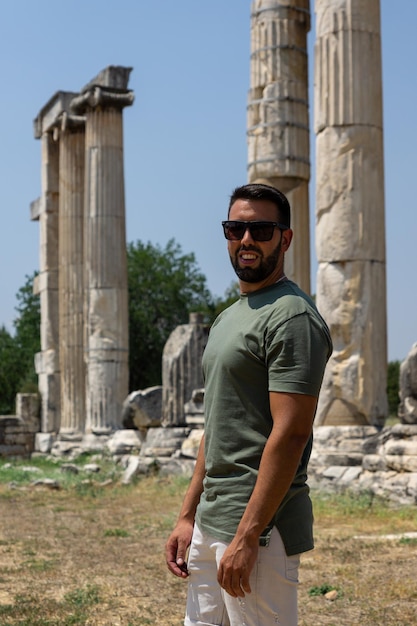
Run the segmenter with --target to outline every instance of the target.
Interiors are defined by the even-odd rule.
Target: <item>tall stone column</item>
[[[309,0],[253,0],[251,12],[251,66],[248,105],[248,182],[266,183],[277,187],[287,195],[291,205],[295,235],[294,240],[286,257],[286,274],[295,281],[306,291],[310,291],[309,199],[308,188],[310,173],[309,148],[308,79],[307,36],[310,26]]]
[[[60,120],[59,132],[60,136],[59,217],[59,307],[60,341],[61,403],[61,413],[60,438],[81,439],[84,431],[86,410],[85,405],[84,321],[84,248],[83,244],[84,216],[84,190],[85,120],[64,113]]]
[[[128,308],[123,153],[123,130],[122,109],[133,103],[133,93],[126,89],[131,68],[109,67],[97,76],[72,103],[72,111],[77,114],[84,114],[86,119],[85,160],[85,225],[84,238],[86,306],[86,362],[87,380],[86,403],[86,434],[106,435],[121,426],[122,405],[128,393]]]
[[[385,244],[381,54],[379,0],[316,0],[317,26],[315,84],[315,129],[317,136],[317,177],[316,208],[317,218],[316,241],[319,266],[317,280],[317,303],[330,326],[334,344],[334,352],[326,370],[317,416],[317,424],[359,425],[363,424],[382,425],[387,414],[386,383],[387,356],[386,341],[386,267]]]
[[[41,140],[41,197],[31,204],[31,219],[40,221],[40,260],[39,273],[34,288],[40,295],[41,323],[41,352],[36,355],[35,362],[41,399],[41,432],[58,432],[60,424],[60,382],[59,359],[58,253],[59,181],[59,144],[54,138],[54,129],[57,117],[68,108],[70,100],[75,94],[66,92],[57,92],[43,107],[34,121],[34,137]]]

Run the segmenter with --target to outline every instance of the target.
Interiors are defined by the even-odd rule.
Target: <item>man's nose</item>
[[[249,227],[246,227],[246,229],[242,237],[241,242],[242,244],[253,243],[254,241]]]

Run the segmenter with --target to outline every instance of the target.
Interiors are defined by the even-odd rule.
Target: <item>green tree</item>
[[[26,276],[26,282],[19,290],[16,296],[18,303],[16,309],[19,315],[14,321],[14,335],[10,334],[4,326],[0,328],[0,414],[10,414],[15,412],[15,397],[18,392],[37,391],[37,378],[34,363],[34,356],[40,349],[40,307],[39,296],[33,294],[33,283],[36,273],[31,276]]]
[[[3,415],[13,414],[15,410],[15,398],[19,383],[22,373],[17,352],[16,343],[15,339],[7,330],[3,325],[0,329],[0,414]]]
[[[26,283],[21,287],[16,296],[18,303],[16,308],[18,315],[14,322],[15,332],[15,338],[20,360],[22,365],[23,373],[20,383],[21,387],[20,391],[33,391],[37,389],[37,377],[35,369],[34,360],[35,354],[40,351],[40,326],[41,322],[40,305],[40,298],[38,294],[34,294],[33,286],[37,273],[36,271],[32,276],[26,276]]]
[[[214,310],[212,309],[206,312],[211,323],[215,318],[224,310],[232,304],[239,298],[240,292],[239,283],[234,280],[226,290],[223,298],[216,298],[214,302]]]
[[[399,380],[400,368],[401,362],[397,360],[388,363],[387,378],[387,394],[388,398],[389,414],[392,416],[397,416],[398,411],[399,399]]]
[[[129,312],[129,367],[130,377],[129,386],[130,390],[141,389],[151,386],[161,384],[161,369],[163,348],[170,334],[177,326],[188,322],[190,312],[212,312],[214,308],[211,295],[207,288],[205,276],[199,271],[194,253],[184,254],[179,244],[172,238],[164,248],[150,243],[145,244],[139,241],[127,245],[128,268]]]

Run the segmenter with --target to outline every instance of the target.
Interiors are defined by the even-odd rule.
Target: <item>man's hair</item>
[[[268,200],[276,205],[278,213],[278,221],[287,226],[290,227],[291,223],[291,211],[289,202],[285,195],[275,187],[263,184],[251,183],[235,188],[230,198],[228,211],[228,215],[230,214],[230,210],[235,201],[240,199],[247,200]]]

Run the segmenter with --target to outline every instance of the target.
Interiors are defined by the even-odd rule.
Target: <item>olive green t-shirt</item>
[[[326,363],[331,353],[332,345],[328,328],[310,298],[292,281],[285,280],[263,289],[244,296],[219,315],[212,327],[203,357],[203,367],[205,382],[205,457],[206,473],[203,493],[195,516],[201,529],[216,538],[226,541],[232,540],[254,487],[263,450],[272,428],[269,391],[306,394],[318,397]],[[270,525],[263,534],[267,544],[269,531],[275,524],[280,532],[288,555],[302,552],[313,548],[312,525],[312,509],[307,486],[307,464],[310,456],[312,441],[310,437],[293,482]]]

